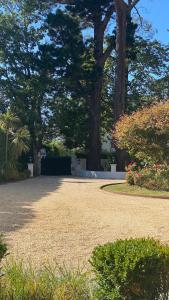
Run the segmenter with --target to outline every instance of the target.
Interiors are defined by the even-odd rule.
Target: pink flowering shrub
[[[130,163],[126,169],[127,172],[126,179],[128,183],[129,184],[131,185],[135,185],[136,183],[136,177],[139,177],[140,176],[140,172],[141,168],[136,162],[131,162],[133,163]]]
[[[155,190],[162,190],[169,191],[169,166],[165,164],[157,164],[141,167],[136,164],[137,163],[133,163],[128,166],[127,171],[127,175],[126,177],[128,184],[132,185],[136,185],[142,187]]]

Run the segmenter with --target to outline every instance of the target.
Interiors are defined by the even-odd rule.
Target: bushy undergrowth
[[[136,164],[137,163],[133,163],[128,166],[127,171],[127,175],[126,177],[128,184],[132,185],[136,185],[142,187],[143,187],[154,190],[160,190],[169,191],[169,166],[160,164],[152,165],[141,167]]]
[[[0,300],[114,300],[169,300],[169,247],[149,238],[147,239],[141,239],[120,240],[113,243],[109,243],[102,246],[97,246],[94,250],[90,262],[93,268],[94,273],[78,269],[71,270],[57,265],[47,266],[39,271],[30,266],[26,267],[21,263],[10,260],[3,267],[3,276],[0,276]],[[7,248],[2,248],[1,257],[5,254]]]
[[[30,176],[30,171],[28,170],[19,171],[15,168],[9,168],[6,172],[5,174],[0,173],[0,183],[11,181],[23,180],[29,178]]]
[[[92,280],[87,272],[78,269],[71,271],[64,267],[52,266],[44,267],[43,270],[37,272],[30,266],[25,268],[22,263],[8,262],[3,269],[4,275],[0,281],[0,300],[92,300],[96,299],[94,296],[94,288]]]
[[[160,243],[152,239],[131,239],[129,240],[120,240],[113,243],[109,243],[95,248],[92,255],[91,262],[96,276],[96,280],[99,286],[98,290],[97,299],[104,300],[152,300],[169,299],[169,247],[161,245]]]
[[[0,263],[2,259],[6,253],[7,249],[6,245],[3,241],[1,233],[0,236]]]

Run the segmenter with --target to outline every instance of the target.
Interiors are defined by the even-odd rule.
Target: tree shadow
[[[33,217],[34,219],[35,215],[33,209],[32,204],[38,201],[50,193],[54,191],[58,191],[62,183],[63,177],[49,177],[43,176],[18,182],[0,185],[0,232],[6,233],[17,230],[23,226],[26,222],[30,222]]]

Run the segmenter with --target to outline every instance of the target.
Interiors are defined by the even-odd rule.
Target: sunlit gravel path
[[[86,263],[93,249],[96,245],[122,238],[131,237],[152,236],[164,242],[169,243],[169,200],[123,196],[102,191],[98,188],[103,185],[112,181],[55,177],[40,177],[37,178],[4,185],[0,185],[0,232],[4,232],[9,249],[10,255],[19,258],[23,258],[26,262],[28,259],[37,265],[41,265],[43,263],[56,261],[74,265]]]

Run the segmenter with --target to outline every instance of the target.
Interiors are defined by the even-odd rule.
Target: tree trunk
[[[38,154],[42,146],[42,140],[43,136],[42,131],[42,121],[41,104],[41,100],[43,96],[44,95],[42,95],[38,97],[37,95],[37,99],[33,99],[32,104],[32,111],[36,112],[36,123],[34,120],[34,122],[31,126],[30,130],[32,139],[32,145],[33,161],[34,165],[33,170],[33,174],[35,177],[41,175],[41,160]]]
[[[115,122],[119,120],[120,116],[124,113],[125,108],[126,88],[126,41],[127,19],[127,8],[126,4],[122,1],[117,0],[115,1],[116,15],[117,28],[116,41],[116,54],[117,56],[115,80],[115,89],[114,110],[114,116]]]
[[[39,150],[37,146],[35,145],[33,145],[33,176],[36,177],[41,175],[40,172],[40,160],[38,154]]]
[[[122,150],[117,148],[116,151],[116,157],[117,171],[125,171],[125,168],[129,163],[131,161],[128,153],[126,150]]]
[[[114,118],[115,124],[119,119],[122,115],[123,115],[125,110],[126,90],[126,38],[127,24],[127,20],[128,6],[121,0],[116,0],[115,2],[116,18],[117,29],[116,38],[116,63],[115,86],[114,109]],[[126,154],[125,151],[120,149],[116,148],[116,156],[117,170],[120,171],[124,171],[125,167]]]
[[[124,112],[126,112],[128,107],[129,107],[128,94],[129,81],[128,77],[129,79],[129,70],[128,59],[126,59],[125,70],[125,79],[126,77],[125,82],[125,103]]]
[[[96,171],[101,169],[101,161],[100,163],[101,157],[101,140],[100,133],[101,113],[101,103],[102,83],[102,75],[95,83],[93,94],[90,100],[89,107],[89,143],[88,147],[89,151],[88,156],[88,162],[87,164],[88,170],[94,170]]]
[[[103,51],[104,31],[102,25],[102,18],[101,11],[99,8],[96,12],[94,22],[94,55],[95,63],[93,68],[94,72],[93,77],[93,85],[92,89],[93,89],[89,103],[89,144],[88,146],[89,152],[88,154],[87,169],[96,171],[101,169],[101,135],[100,131],[101,127],[101,99],[102,95],[103,77],[104,62],[103,61]]]
[[[7,130],[6,134],[5,145],[5,171],[7,174],[8,162],[8,143],[9,137],[9,133]]]

